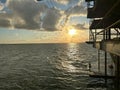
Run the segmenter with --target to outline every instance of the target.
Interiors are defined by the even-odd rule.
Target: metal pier
[[[120,88],[119,85],[120,87],[120,0],[85,0],[87,3],[87,12],[88,10],[87,18],[92,19],[90,20],[89,35],[89,42],[86,43],[93,43],[93,47],[97,48],[98,50],[98,71],[100,71],[100,50],[106,51],[105,52],[105,63],[105,70],[104,75],[97,75],[93,77],[104,77],[105,79],[105,83],[107,83],[107,66],[108,68],[107,59],[107,53],[111,53],[110,54],[114,62],[115,67],[115,80],[117,87],[117,89]]]

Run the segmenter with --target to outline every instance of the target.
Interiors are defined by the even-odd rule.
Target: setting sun
[[[73,36],[74,35],[76,34],[76,30],[74,29],[72,29],[68,31],[69,35]]]

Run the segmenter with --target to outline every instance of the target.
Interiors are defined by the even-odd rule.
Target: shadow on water
[[[87,85],[87,89],[85,90],[120,90],[120,81],[119,83],[120,80],[115,78],[116,79],[109,79],[97,78],[93,78],[89,77],[90,81]],[[90,89],[93,88],[95,89]]]

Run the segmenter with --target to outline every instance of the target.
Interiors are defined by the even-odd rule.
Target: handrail
[[[114,23],[109,26],[103,30],[95,34],[97,35],[101,33],[106,30],[107,30],[111,27],[117,24],[118,23],[120,23],[120,19],[118,20]]]

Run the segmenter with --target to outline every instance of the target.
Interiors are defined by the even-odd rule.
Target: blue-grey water
[[[73,43],[69,43],[71,44],[31,44],[11,45],[0,45],[0,90],[113,90],[108,87],[105,87],[104,80],[102,79],[97,79],[89,77],[89,70],[88,65],[89,63],[93,63],[93,70],[97,70],[97,60],[96,62],[97,55],[97,50],[88,45],[84,43],[77,44]]]

